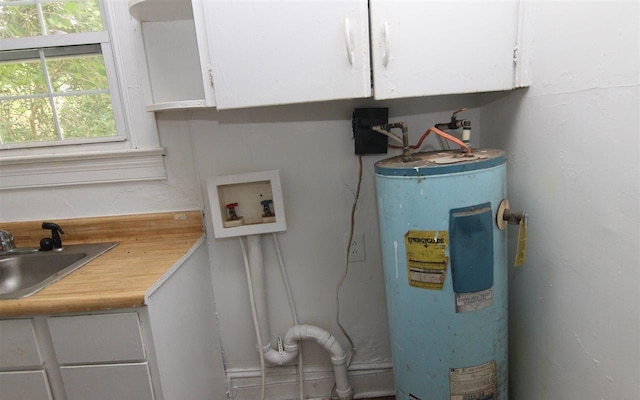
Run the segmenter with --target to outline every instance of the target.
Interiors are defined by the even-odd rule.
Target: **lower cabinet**
[[[140,321],[146,318],[147,311],[145,307],[127,312],[84,315],[54,316],[36,316],[24,319],[0,320],[0,392],[2,400],[31,400],[50,399],[85,400],[163,400],[161,384],[153,385],[150,368],[157,368],[151,332],[143,332]]]
[[[0,372],[0,392],[2,400],[15,400],[19,399],[28,400],[42,399],[51,400],[52,396],[45,372],[44,370],[32,370],[30,371],[16,371]]]
[[[226,400],[226,383],[218,332],[206,246],[200,244],[186,259],[184,263],[145,297],[145,305],[141,307],[81,314],[37,315],[18,318],[0,317],[0,400]]]
[[[53,399],[44,365],[44,360],[42,356],[36,335],[34,326],[31,319],[22,319],[20,320],[0,320],[0,399],[9,400]]]
[[[84,400],[88,399],[97,400],[129,399],[134,400],[154,400],[154,392],[152,387],[147,363],[128,363],[124,364],[90,365],[61,367],[62,380],[65,387],[68,400]]]
[[[115,399],[130,400],[155,400],[144,342],[141,333],[138,313],[130,312],[114,314],[50,317],[47,321],[57,361],[60,366],[60,371],[66,394],[68,400],[110,400]]]

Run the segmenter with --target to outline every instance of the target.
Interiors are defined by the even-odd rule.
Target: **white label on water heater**
[[[460,313],[479,310],[488,307],[492,305],[493,297],[493,291],[491,288],[482,291],[469,293],[455,293],[456,309],[456,313]]]
[[[450,368],[450,400],[495,400],[497,385],[497,380],[496,365],[495,361],[491,361],[484,364],[470,367],[460,368]]]

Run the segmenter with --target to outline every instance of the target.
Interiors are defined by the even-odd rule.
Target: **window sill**
[[[23,189],[31,188],[106,183],[161,180],[166,179],[166,172],[163,158],[165,149],[159,148],[153,149],[142,149],[106,152],[89,152],[70,154],[55,154],[51,155],[7,157],[0,159],[0,190]]]

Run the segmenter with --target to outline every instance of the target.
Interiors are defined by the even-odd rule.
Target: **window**
[[[24,39],[13,43],[16,49],[0,53],[0,144],[42,144],[49,145],[55,142],[67,143],[72,140],[118,136],[115,121],[102,46],[108,46],[108,34],[104,29],[98,0],[74,0],[58,1],[25,0],[0,3],[0,38],[5,39]],[[65,35],[66,44],[50,47],[54,38],[48,36]],[[113,66],[112,60],[108,59],[106,65]],[[113,91],[117,95],[117,84]],[[99,33],[92,36],[89,32]]]
[[[146,81],[146,70],[137,67],[140,63],[138,47],[142,46],[135,20],[129,17],[126,0],[0,0],[0,189],[165,178],[165,173],[153,115],[145,111],[141,82]]]

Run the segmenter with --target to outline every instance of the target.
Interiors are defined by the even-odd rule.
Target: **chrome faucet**
[[[4,251],[9,251],[15,249],[15,244],[13,235],[9,232],[4,230],[0,230],[0,234],[1,250]]]

